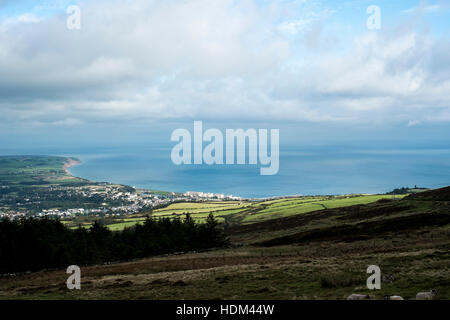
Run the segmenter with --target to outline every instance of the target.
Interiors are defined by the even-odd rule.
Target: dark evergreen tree
[[[184,220],[164,218],[157,220],[148,217],[142,225],[137,225],[119,232],[112,232],[98,221],[88,230],[81,227],[75,230],[68,229],[59,220],[45,219],[23,219],[11,221],[7,219],[0,220],[0,273],[42,270],[48,268],[64,267],[75,264],[80,266],[111,261],[118,261],[167,253],[196,250],[223,246],[229,244],[222,229],[213,215],[209,215],[205,224],[196,224],[188,213]]]

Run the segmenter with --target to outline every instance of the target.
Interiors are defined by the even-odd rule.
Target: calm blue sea
[[[0,149],[0,154],[44,154],[74,156],[83,160],[82,164],[71,168],[71,174],[96,181],[104,181],[125,184],[143,188],[181,192],[190,191],[199,191],[229,194],[246,197],[263,197],[283,195],[297,195],[365,193],[380,193],[389,191],[397,187],[418,185],[416,186],[435,188],[450,185],[450,148],[432,148],[390,147],[385,149],[356,146],[338,146],[280,147],[280,169],[277,176],[260,176],[258,166],[193,166],[177,166],[172,163],[170,157],[171,146],[154,144],[143,146],[96,148]]]

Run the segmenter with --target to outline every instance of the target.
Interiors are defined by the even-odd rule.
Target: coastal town
[[[148,190],[125,185],[106,182],[96,182],[73,176],[69,171],[70,167],[82,163],[79,159],[73,158],[50,156],[6,156],[0,158],[0,218],[6,218],[15,219],[23,217],[37,217],[70,218],[82,216],[99,217],[110,217],[130,215],[149,210],[163,208],[173,203],[186,201],[191,202],[240,200],[241,198],[230,195],[188,191],[184,193]]]
[[[156,192],[144,189],[140,189],[121,185],[103,183],[99,184],[76,186],[52,186],[40,191],[34,190],[17,202],[16,197],[8,193],[0,195],[0,213],[0,217],[7,217],[13,219],[32,216],[37,217],[42,217],[46,216],[63,218],[81,216],[99,216],[103,217],[127,215],[138,213],[144,210],[153,209],[164,207],[177,202],[190,201],[194,202],[209,201],[218,201],[241,200],[240,197],[229,195],[189,191],[183,194],[172,192]],[[55,205],[55,208],[48,207],[57,200],[61,201],[60,206]],[[67,201],[80,204],[76,206],[68,207]],[[0,190],[7,190],[9,186],[0,186]],[[7,204],[13,204],[13,208],[8,208]]]

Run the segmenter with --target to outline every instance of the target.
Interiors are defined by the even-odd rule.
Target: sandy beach
[[[70,158],[69,157],[63,166],[63,168],[66,173],[67,174],[71,176],[72,175],[69,170],[69,168],[70,168],[81,163],[81,161],[79,160],[77,160]]]

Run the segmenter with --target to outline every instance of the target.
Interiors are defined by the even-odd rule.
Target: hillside
[[[417,292],[433,289],[438,289],[437,299],[450,299],[450,279],[448,269],[450,265],[450,200],[447,187],[398,200],[382,199],[373,203],[303,213],[299,204],[299,214],[255,223],[231,226],[227,231],[233,247],[204,252],[162,256],[115,264],[82,268],[82,290],[76,293],[65,288],[66,270],[47,271],[4,278],[0,284],[0,297],[4,299],[18,298],[33,299],[226,299],[343,299],[351,293],[368,293],[374,299],[380,299],[386,294],[398,294],[408,299],[414,298]],[[365,288],[367,266],[374,264],[380,266],[383,275],[393,275],[382,282],[382,290],[370,291]]]
[[[450,187],[446,187],[439,189],[435,190],[431,190],[419,193],[412,194],[408,196],[408,199],[414,200],[433,201],[450,201]]]

